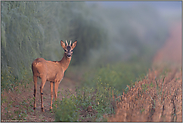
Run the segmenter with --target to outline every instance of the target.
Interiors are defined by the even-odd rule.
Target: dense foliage
[[[32,61],[38,57],[42,57],[48,60],[61,60],[63,52],[60,45],[60,40],[78,40],[78,44],[75,49],[73,59],[71,64],[77,64],[83,60],[89,52],[89,49],[95,49],[99,48],[99,44],[106,40],[106,34],[102,26],[99,25],[96,21],[89,18],[84,17],[92,14],[86,6],[84,2],[73,3],[71,2],[2,2],[2,24],[1,31],[2,29],[1,48],[2,72],[2,76],[4,79],[9,77],[9,78],[21,80],[25,77],[24,73],[31,75],[31,65]],[[9,82],[2,81],[3,88],[4,87],[14,82],[9,80]],[[94,13],[92,17],[95,17]]]

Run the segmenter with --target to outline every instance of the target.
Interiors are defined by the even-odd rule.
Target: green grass
[[[132,84],[136,81],[144,78],[147,71],[148,65],[145,64],[141,62],[118,62],[120,63],[113,64],[109,64],[100,68],[95,69],[90,71],[90,72],[85,73],[84,77],[85,79],[82,84],[83,86],[96,87],[96,85],[99,80],[101,83],[109,84],[110,87],[113,87],[120,92],[122,92],[126,87],[126,85],[131,84]]]
[[[1,69],[1,92],[5,89],[6,91],[10,89],[12,92],[14,89],[14,87],[16,87],[20,85],[24,86],[25,88],[29,88],[26,85],[30,83],[31,81],[32,83],[32,74],[27,68],[26,70],[24,66],[23,68],[25,69],[22,69],[20,75],[22,75],[18,77],[12,74],[14,72],[12,72],[14,68],[10,67],[8,67],[8,70],[7,70],[2,71]]]
[[[76,96],[70,93],[66,94],[68,95],[64,97],[66,98],[62,98],[62,101],[58,101],[54,104],[55,120],[56,121],[81,121],[87,118],[90,118],[91,121],[93,121],[93,119],[100,120],[102,119],[102,115],[106,113],[109,114],[110,114],[114,113],[114,111],[112,103],[112,91],[111,87],[108,86],[110,85],[105,85],[101,83],[98,83],[96,88],[85,87],[77,88],[76,91]],[[92,109],[96,111],[98,113],[96,113],[92,116],[89,115],[89,114],[85,117],[84,118],[79,115],[81,115],[81,111],[86,110],[88,106],[92,106]],[[57,108],[56,109],[55,104],[57,104]]]
[[[70,98],[62,98],[62,101],[60,101],[56,102],[57,106],[57,108],[54,104],[55,117],[55,121],[77,121],[79,113],[78,115],[78,111],[79,111],[76,105],[75,98],[75,96],[71,96]]]
[[[109,64],[105,66],[103,66],[99,68],[94,68],[89,71],[86,72],[83,76],[83,80],[80,85],[81,86],[76,89],[76,95],[69,93],[67,94],[69,95],[62,95],[66,97],[61,100],[63,101],[57,101],[57,108],[54,108],[55,116],[55,121],[84,121],[89,118],[89,121],[107,121],[103,117],[104,114],[114,114],[115,112],[115,102],[117,101],[116,97],[121,96],[123,92],[124,91],[128,91],[127,85],[133,85],[133,83],[137,80],[142,79],[146,76],[144,76],[147,71],[147,64],[145,67],[144,63],[130,62],[129,63],[125,63]],[[94,111],[98,112],[93,116],[88,115],[84,117],[81,117],[81,112],[86,110],[88,106],[91,106]],[[145,91],[147,85],[143,85]]]

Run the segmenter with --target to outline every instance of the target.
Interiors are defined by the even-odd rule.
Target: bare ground
[[[47,122],[55,121],[54,114],[53,112],[50,112],[50,103],[51,99],[50,94],[50,84],[51,83],[47,82],[46,83],[43,90],[43,101],[45,112],[41,112],[40,92],[39,86],[41,82],[41,80],[38,80],[38,86],[37,90],[36,107],[37,105],[35,112],[32,110],[33,108],[33,82],[26,86],[31,86],[27,88],[20,86],[17,87],[19,91],[16,91],[16,88],[14,89],[15,91],[8,91],[10,92],[3,91],[3,92],[0,97],[9,102],[13,102],[12,103],[9,109],[7,114],[6,108],[8,105],[6,101],[3,103],[2,101],[1,110],[1,121],[11,121],[9,122],[17,121],[21,121],[32,122],[36,122],[49,121]],[[62,81],[59,86],[58,91],[58,99],[62,99],[62,94],[65,95],[67,91],[70,91],[71,93],[75,93],[75,87],[79,83],[68,78],[64,77]],[[19,110],[24,110],[29,111],[24,119],[18,118],[14,115],[16,114],[16,111],[21,111]],[[25,107],[21,107],[21,103],[19,102],[24,102],[24,106],[28,106],[26,107],[31,109],[27,109]],[[30,99],[31,102],[30,103],[28,99]],[[16,117],[16,120],[12,120],[15,118]]]

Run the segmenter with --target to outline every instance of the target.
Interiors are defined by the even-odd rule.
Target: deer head
[[[67,58],[71,58],[72,54],[73,54],[73,50],[76,46],[77,42],[77,39],[71,46],[72,41],[70,40],[69,46],[67,40],[66,41],[66,46],[65,44],[61,39],[61,45],[65,52],[64,54],[65,54]]]

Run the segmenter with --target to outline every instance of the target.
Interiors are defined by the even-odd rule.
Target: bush
[[[97,83],[97,87],[96,88],[86,87],[78,87],[76,90],[76,96],[68,92],[66,97],[61,99],[63,100],[62,101],[58,101],[55,103],[54,106],[55,117],[55,121],[84,121],[89,118],[91,122],[92,121],[99,121],[104,120],[103,118],[103,114],[110,114],[114,113],[115,104],[111,102],[113,102],[114,101],[112,97],[114,96],[111,94],[116,94],[117,96],[117,91],[113,88],[109,87],[109,85],[107,84],[101,83],[101,81],[99,80],[95,83]],[[90,114],[86,112],[89,106],[91,106],[93,111],[96,112],[92,115],[90,115]],[[84,117],[82,115],[83,110],[86,113]],[[57,109],[55,105],[55,104],[57,105]]]
[[[70,122],[77,121],[78,119],[79,114],[78,111],[79,111],[76,105],[75,100],[76,97],[74,96],[69,97],[71,98],[62,98],[62,101],[58,101],[56,102],[57,106],[57,108],[54,104],[55,117],[55,121],[59,122],[60,121],[65,121]]]
[[[102,68],[97,68],[90,71],[91,72],[86,72],[84,75],[85,81],[82,82],[83,86],[87,86],[96,88],[97,86],[97,80],[99,80],[103,83],[108,84],[109,86],[114,88],[120,92],[121,92],[127,87],[125,86],[132,83],[140,76],[144,76],[146,73],[150,64],[148,66],[147,62],[146,64],[143,62],[142,61],[136,62],[132,61],[134,62],[122,62],[114,64],[109,64],[105,66],[100,67]]]

